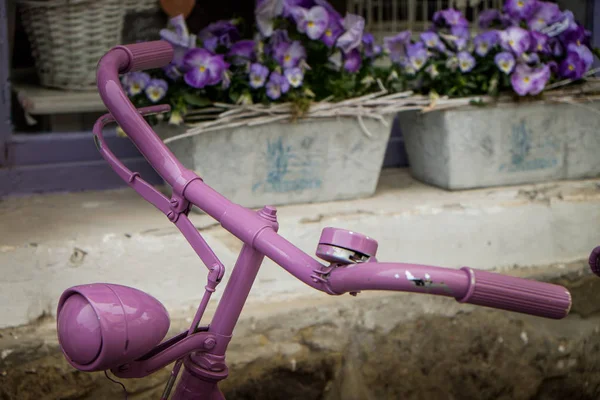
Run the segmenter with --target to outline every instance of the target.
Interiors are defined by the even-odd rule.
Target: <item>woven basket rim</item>
[[[17,4],[34,8],[53,8],[63,6],[76,5],[93,2],[95,0],[16,0]]]

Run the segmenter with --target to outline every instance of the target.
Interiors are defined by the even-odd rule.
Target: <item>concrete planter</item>
[[[600,103],[596,102],[580,106],[538,103],[522,104],[507,104],[485,107],[475,107],[422,114],[415,112],[400,113],[400,120],[412,175],[421,181],[447,189],[464,189],[517,184],[534,183],[554,180],[590,178],[600,176],[600,116],[592,110],[600,110]]]
[[[233,201],[247,207],[259,207],[267,204],[274,205],[319,202],[367,197],[374,193],[379,177],[391,129],[378,121],[364,120],[372,137],[368,137],[361,129],[355,118],[331,118],[329,119],[301,121],[293,123],[275,123],[259,126],[235,128],[206,133],[172,142],[168,145],[177,157],[189,168],[197,172],[208,184]],[[163,139],[184,132],[184,127],[175,128],[162,123],[155,129]]]

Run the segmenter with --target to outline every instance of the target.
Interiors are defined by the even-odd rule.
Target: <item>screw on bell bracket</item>
[[[371,261],[375,258],[378,246],[377,241],[365,235],[352,231],[335,228],[327,227],[322,232],[317,249],[316,254],[318,257],[333,264],[342,265],[346,265]]]

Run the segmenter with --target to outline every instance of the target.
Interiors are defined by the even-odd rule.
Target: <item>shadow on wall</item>
[[[398,116],[394,120],[390,137],[383,164],[383,168],[391,168],[408,167],[408,160],[405,148],[404,139],[401,131]]]

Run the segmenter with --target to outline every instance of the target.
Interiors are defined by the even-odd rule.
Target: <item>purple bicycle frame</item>
[[[233,203],[205,184],[202,179],[181,164],[159,138],[144,119],[143,115],[168,111],[169,106],[156,106],[137,110],[122,89],[119,79],[121,73],[162,67],[171,61],[174,51],[167,42],[159,41],[114,47],[99,62],[97,80],[99,92],[110,113],[98,120],[94,128],[95,139],[100,152],[120,177],[131,187],[168,217],[180,230],[209,270],[206,291],[190,329],[162,343],[141,358],[112,368],[114,374],[123,378],[144,377],[171,363],[177,362],[162,399],[167,398],[182,365],[184,369],[172,398],[177,400],[192,399],[224,399],[217,383],[228,375],[225,359],[226,349],[265,255],[310,287],[331,295],[354,294],[363,290],[389,290],[431,294],[452,297],[461,302],[558,319],[565,317],[571,308],[571,295],[561,286],[511,277],[465,267],[457,270],[414,264],[378,262],[375,258],[376,242],[359,234],[330,228],[323,233],[317,253],[321,258],[333,261],[328,265],[323,265],[279,235],[275,208],[267,206],[256,212]],[[224,275],[224,267],[187,217],[193,203],[220,223],[228,231],[241,240],[244,244],[210,325],[198,327],[211,294]],[[106,146],[101,129],[112,120],[118,123],[149,162],[173,189],[172,198],[167,198],[123,165]],[[344,259],[346,250],[366,257],[355,262],[333,262]]]

